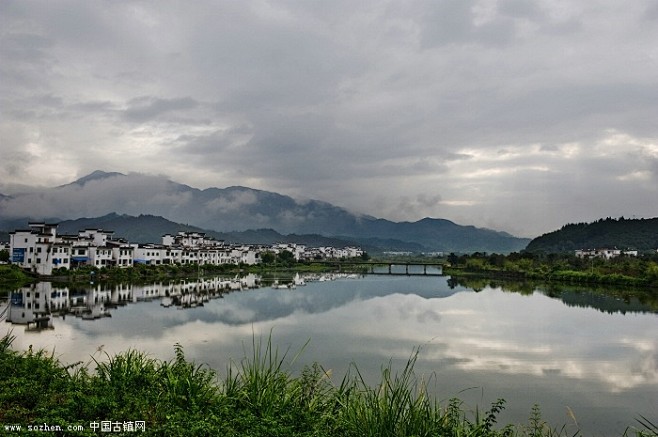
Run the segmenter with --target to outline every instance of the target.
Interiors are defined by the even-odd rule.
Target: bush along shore
[[[0,289],[6,289],[19,288],[36,280],[36,277],[27,273],[17,266],[3,264],[5,265],[0,265]]]
[[[631,256],[622,256],[606,260],[599,258],[585,259],[570,255],[551,254],[547,255],[524,252],[505,255],[480,253],[458,256],[454,254],[450,254],[447,259],[447,264],[443,269],[444,274],[454,276],[484,276],[493,278],[524,279],[561,282],[575,284],[607,284],[621,286],[658,288],[658,255],[654,254],[637,257]]]
[[[12,337],[9,333],[0,342],[0,423],[12,435],[31,435],[30,430],[50,431],[59,435],[96,435],[109,425],[112,435],[195,436],[515,436],[580,436],[581,432],[568,427],[552,428],[543,420],[538,406],[530,406],[527,424],[497,424],[498,414],[505,408],[505,400],[498,400],[482,413],[467,413],[457,398],[440,405],[427,394],[425,383],[415,376],[413,369],[418,353],[413,353],[402,372],[394,373],[390,365],[382,370],[380,383],[373,387],[367,385],[356,367],[337,384],[332,381],[330,373],[317,364],[308,366],[296,377],[283,368],[287,357],[272,348],[271,341],[253,341],[252,356],[230,367],[221,379],[214,370],[187,360],[180,345],[174,345],[175,357],[172,361],[160,361],[134,350],[81,363],[64,365],[44,350],[19,352],[11,349]],[[639,416],[637,424],[626,429],[626,436],[656,436],[658,427],[648,419]]]

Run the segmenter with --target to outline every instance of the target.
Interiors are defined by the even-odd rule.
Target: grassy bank
[[[11,349],[12,336],[6,335],[0,342],[0,425],[46,425],[52,429],[66,430],[73,425],[85,430],[65,431],[64,435],[97,435],[90,425],[110,421],[120,427],[144,421],[145,435],[170,436],[194,435],[223,436],[534,436],[581,435],[577,432],[552,428],[542,420],[539,406],[529,406],[529,419],[526,424],[497,424],[497,417],[506,403],[501,399],[480,414],[467,414],[458,398],[440,405],[428,396],[424,382],[415,376],[413,369],[417,354],[413,354],[402,372],[396,373],[389,367],[383,368],[380,383],[372,388],[365,383],[356,367],[336,385],[330,374],[317,364],[307,367],[296,377],[283,367],[288,358],[273,349],[270,342],[254,341],[251,356],[234,365],[220,378],[213,370],[186,360],[181,345],[175,345],[175,360],[161,362],[135,350],[84,364],[64,365],[45,351],[18,352]],[[641,417],[636,428],[628,428],[628,436],[655,436],[658,428]],[[130,432],[115,431],[112,435],[134,435]]]

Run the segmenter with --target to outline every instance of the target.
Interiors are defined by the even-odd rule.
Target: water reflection
[[[27,330],[36,331],[43,329],[54,329],[53,318],[73,316],[86,320],[94,320],[106,317],[112,317],[112,310],[128,304],[158,300],[161,306],[167,308],[188,309],[202,307],[211,300],[221,298],[231,292],[268,287],[275,289],[292,290],[309,282],[322,282],[340,279],[356,279],[360,276],[349,274],[313,274],[301,275],[297,274],[289,278],[264,280],[260,275],[249,274],[230,278],[221,277],[190,279],[142,284],[92,284],[85,286],[70,286],[62,283],[44,282],[36,283],[11,292],[7,307],[2,314],[6,315],[6,321],[14,324],[25,325]],[[312,299],[292,301],[284,297],[260,306],[258,298],[249,302],[255,311],[250,311],[251,317],[247,320],[230,312],[220,315],[223,322],[237,324],[278,318],[300,309],[312,312],[322,312],[328,309],[345,304],[349,300],[357,299],[359,295],[344,291],[330,296],[308,296]]]
[[[67,315],[74,316],[88,321],[112,316],[111,310],[128,304],[159,299],[164,307],[172,306],[182,309],[200,307],[212,299],[221,298],[228,292],[257,288],[260,283],[260,277],[251,274],[246,276],[229,279],[218,277],[153,283],[144,285],[122,284],[91,284],[87,286],[69,286],[64,284],[48,282],[39,282],[11,292],[4,314],[7,322],[26,326],[26,330],[35,331],[46,329],[54,329],[53,317],[61,317],[64,321]]]
[[[264,281],[259,275],[250,274],[242,277],[226,278],[220,277],[160,282],[145,285],[125,284],[76,286],[47,282],[40,282],[11,292],[7,307],[0,313],[5,315],[7,321],[15,324],[26,325],[26,329],[33,331],[54,328],[53,317],[76,316],[86,321],[112,316],[112,310],[127,304],[158,299],[161,306],[181,309],[201,307],[213,299],[222,298],[228,293],[267,286],[276,289],[292,289],[313,281],[329,281],[337,277],[354,279],[355,275],[297,275],[282,281],[278,279]],[[492,288],[528,295],[538,292],[572,307],[593,308],[606,313],[658,313],[658,296],[639,290],[598,289],[572,286],[540,285],[527,282],[520,282],[465,278],[448,278],[447,288],[430,290],[416,289],[407,291],[425,298],[446,297],[458,292],[469,289],[479,292],[485,289]],[[266,303],[257,295],[244,300],[250,311],[231,310],[212,315],[212,320],[218,320],[230,324],[238,324],[277,319],[298,311],[318,313],[342,306],[353,300],[387,295],[393,292],[405,294],[404,290],[383,288],[356,290],[338,288],[330,294],[309,294],[297,295],[295,299],[289,299],[282,295],[267,299]],[[429,310],[421,313],[418,317],[438,320],[441,316]]]
[[[498,288],[504,291],[519,293],[523,295],[531,295],[538,292],[552,298],[558,299],[568,306],[587,308],[594,308],[610,314],[617,313],[658,313],[658,294],[651,290],[623,288],[596,285],[588,286],[538,283],[530,281],[510,281],[460,277],[447,279],[450,287],[468,287],[478,292],[488,288]]]
[[[415,371],[425,377],[435,375],[434,390],[441,401],[457,395],[472,406],[484,406],[501,396],[510,402],[500,421],[526,422],[533,404],[541,404],[544,417],[555,425],[573,422],[566,413],[568,407],[575,414],[585,435],[621,435],[639,413],[647,417],[658,417],[658,319],[651,304],[637,296],[625,299],[571,288],[542,290],[526,285],[472,284],[436,277],[370,276],[332,281],[305,281],[308,285],[281,289],[256,277],[245,287],[234,282],[234,293],[224,283],[238,279],[218,279],[214,285],[189,282],[174,290],[172,284],[126,285],[119,289],[97,286],[78,289],[43,284],[21,290],[22,310],[49,310],[57,329],[40,331],[38,335],[17,332],[16,348],[56,348],[56,353],[64,362],[85,361],[100,348],[112,354],[134,347],[161,359],[171,359],[175,342],[183,345],[187,356],[221,371],[246,355],[253,336],[266,336],[273,330],[273,341],[282,351],[290,347],[293,356],[310,338],[296,369],[315,360],[334,373],[339,382],[353,361],[367,380],[375,382],[381,367],[390,361],[400,369],[416,346],[422,347]],[[219,289],[221,298],[200,299],[204,306],[176,306],[173,296],[212,294]],[[96,305],[113,316],[97,318],[92,322],[73,315],[76,307],[91,311]]]

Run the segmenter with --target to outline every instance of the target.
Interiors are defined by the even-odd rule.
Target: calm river
[[[259,278],[247,277],[240,282],[217,279],[203,283],[132,285],[109,289],[97,285],[76,289],[44,283],[12,292],[11,314],[3,302],[0,313],[16,322],[30,321],[34,314],[50,313],[49,329],[33,329],[35,325],[5,323],[5,331],[13,330],[15,349],[42,348],[53,350],[62,362],[86,361],[134,348],[161,359],[172,359],[176,342],[182,345],[188,359],[207,364],[223,374],[227,365],[250,355],[253,335],[266,341],[271,332],[273,344],[291,359],[304,348],[291,370],[295,371],[316,361],[332,372],[334,382],[338,384],[353,362],[370,381],[377,382],[380,369],[391,361],[395,369],[401,369],[416,347],[421,347],[415,373],[430,381],[438,399],[444,402],[453,397],[460,397],[468,410],[485,409],[499,397],[508,401],[499,423],[527,423],[533,404],[540,404],[543,418],[553,426],[575,430],[578,425],[585,435],[621,435],[628,426],[636,426],[640,414],[658,423],[658,316],[655,305],[635,299],[617,299],[586,291],[554,290],[550,293],[529,289],[522,293],[485,285],[467,288],[441,276],[399,276],[371,275],[363,277],[341,277],[334,280],[306,280],[306,285],[285,289],[257,283]],[[218,287],[234,289],[220,297],[204,298],[206,290]]]

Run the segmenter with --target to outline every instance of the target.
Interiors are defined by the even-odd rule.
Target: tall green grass
[[[53,354],[29,349],[20,353],[11,349],[13,337],[8,333],[0,341],[0,418],[0,424],[25,424],[41,423],[85,426],[87,430],[66,435],[97,435],[88,427],[92,421],[146,421],[146,435],[163,436],[391,436],[485,436],[580,436],[579,429],[552,428],[543,420],[538,406],[533,406],[527,424],[499,424],[498,418],[506,403],[501,398],[483,412],[468,413],[459,399],[451,399],[443,406],[428,393],[429,380],[417,377],[413,370],[420,351],[415,349],[401,372],[395,372],[391,362],[382,369],[379,383],[369,385],[355,364],[337,384],[332,379],[331,373],[315,362],[295,375],[289,370],[302,351],[290,357],[289,351],[282,353],[272,346],[271,334],[267,341],[253,337],[250,350],[245,350],[245,358],[228,366],[225,375],[219,376],[213,369],[187,361],[182,345],[174,345],[175,359],[162,362],[138,351],[131,350],[112,356],[106,354],[103,360],[94,357],[87,363],[61,364]],[[638,437],[657,436],[656,422],[640,416],[635,427],[629,427],[624,435]]]
[[[407,362],[401,373],[393,373],[391,362],[382,370],[380,383],[373,387],[369,386],[356,365],[353,365],[354,376],[347,375],[338,388],[336,396],[341,406],[341,417],[348,435],[380,436],[385,435],[411,435],[415,436],[436,435],[436,431],[444,428],[445,417],[438,405],[428,396],[425,383],[417,379],[412,371],[418,355],[417,349]]]

